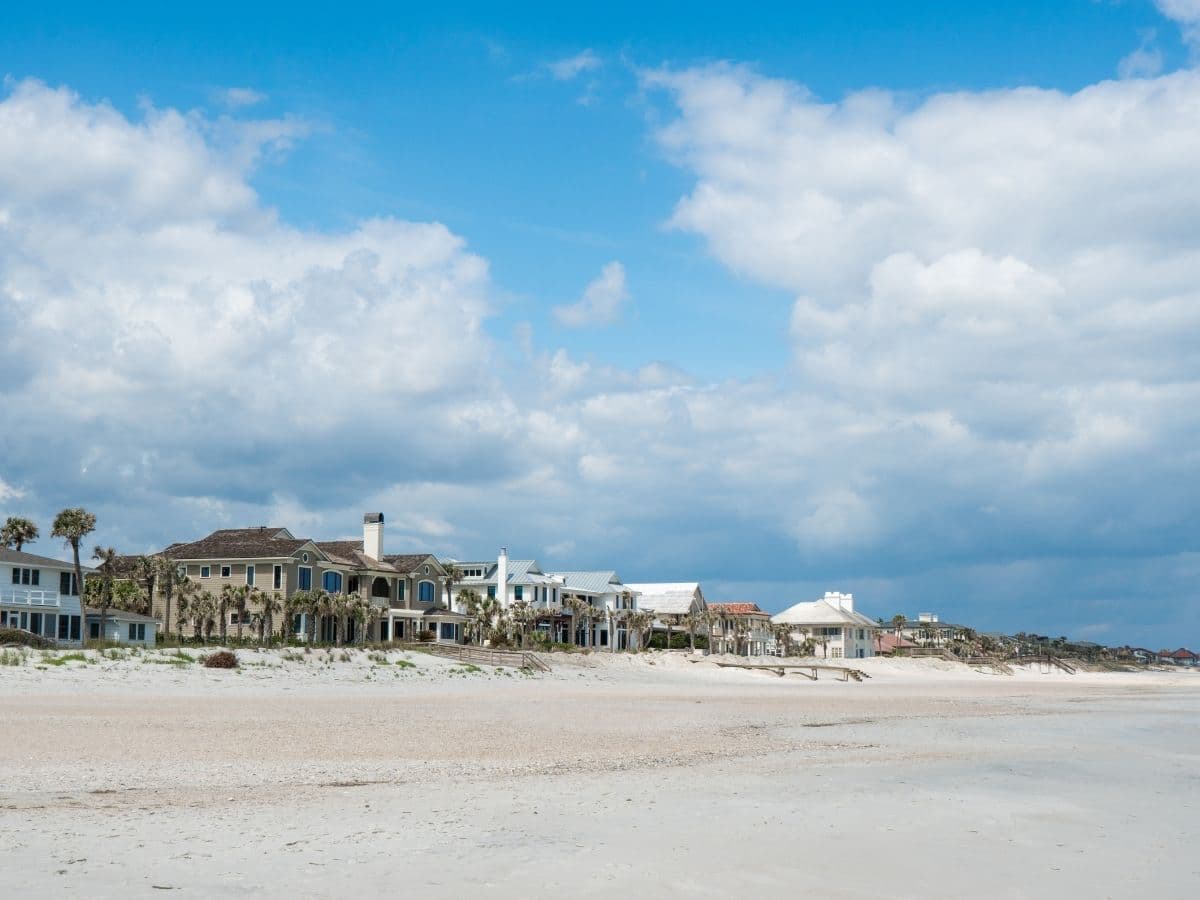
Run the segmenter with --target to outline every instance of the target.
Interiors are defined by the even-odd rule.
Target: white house
[[[586,636],[584,622],[572,622],[573,642],[582,646],[609,647],[615,639],[616,649],[626,649],[628,644],[627,631],[619,616],[615,622],[609,614],[615,611],[639,609],[639,595],[631,586],[623,584],[614,570],[580,571],[547,573],[559,584],[564,614],[575,616],[569,604],[572,597],[588,603],[593,611],[590,624],[591,633]],[[610,626],[614,632],[610,638]]]
[[[801,644],[806,637],[812,638],[828,658],[865,658],[874,656],[874,635],[880,626],[872,620],[854,610],[853,595],[827,591],[823,598],[815,601],[798,603],[773,617],[771,622],[791,626],[792,640]]]
[[[682,583],[646,583],[630,584],[626,587],[638,595],[639,609],[651,611],[655,614],[654,630],[666,631],[669,623],[672,630],[677,631],[685,618],[690,614],[702,616],[708,608],[699,582],[686,582]]]
[[[156,646],[158,621],[151,617],[131,612],[111,608],[106,611],[102,620],[101,611],[97,608],[87,607],[86,612],[89,639],[95,640],[102,639],[112,643],[149,647]]]
[[[50,639],[63,646],[78,646],[82,644],[81,603],[72,563],[0,547],[0,627],[17,628]],[[94,573],[94,569],[81,566],[84,577]]]

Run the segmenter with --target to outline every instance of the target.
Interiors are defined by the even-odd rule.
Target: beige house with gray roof
[[[160,554],[175,561],[180,572],[203,591],[219,595],[223,588],[245,586],[286,599],[301,591],[318,591],[361,598],[371,604],[373,612],[366,624],[365,640],[413,640],[423,631],[433,631],[438,640],[461,640],[461,617],[440,607],[438,601],[445,587],[446,573],[433,554],[388,555],[384,551],[384,514],[370,512],[363,517],[363,540],[318,541],[294,536],[287,528],[265,526],[218,530],[196,541],[169,545]],[[288,622],[280,622],[276,631],[298,637],[309,634],[307,613],[299,612]],[[333,616],[325,616],[313,627],[318,640],[331,640],[334,632]],[[153,609],[156,618],[162,623],[166,601],[156,586]],[[178,630],[175,610],[163,630]],[[349,622],[346,640],[355,640],[354,624]],[[229,625],[236,625],[237,610],[232,610]]]

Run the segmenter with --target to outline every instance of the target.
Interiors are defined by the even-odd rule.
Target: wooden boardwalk
[[[770,671],[776,673],[779,677],[783,677],[790,671],[814,681],[818,681],[819,671],[830,671],[839,673],[841,681],[853,680],[859,682],[871,677],[866,671],[848,667],[819,664],[756,664],[748,663],[716,662],[717,667],[751,670]]]
[[[504,667],[528,669],[535,671],[550,672],[551,668],[538,654],[528,651],[495,649],[491,648],[452,644],[438,644],[433,642],[411,645],[416,649],[446,658],[456,659],[463,662]]]

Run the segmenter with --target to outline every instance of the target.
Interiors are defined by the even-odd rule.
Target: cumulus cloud
[[[599,276],[587,285],[580,300],[572,304],[555,307],[552,312],[561,325],[572,328],[611,324],[619,319],[622,309],[629,299],[624,266],[618,261],[613,261],[604,266]]]
[[[601,58],[590,49],[586,49],[577,54],[547,63],[546,68],[554,79],[560,81],[569,81],[584,73],[597,70],[603,65]]]
[[[491,349],[481,330],[488,308],[488,266],[443,226],[374,218],[346,232],[324,233],[287,228],[259,199],[247,180],[259,148],[289,131],[288,123],[248,122],[243,133],[171,111],[151,111],[135,122],[105,104],[88,103],[70,91],[28,81],[17,84],[0,105],[0,306],[6,321],[20,322],[21,345],[39,350],[24,357],[24,376],[0,384],[6,410],[28,423],[6,446],[6,462],[36,477],[44,504],[137,491],[266,505],[277,486],[309,481],[314,471],[378,469],[377,458],[405,459],[408,472],[437,468],[431,452],[450,428],[444,415],[427,412],[449,394],[491,391],[485,371]],[[329,493],[345,490],[346,477],[331,479]]]
[[[1200,337],[1200,295],[1192,273],[1200,263],[1200,186],[1192,174],[1200,149],[1200,74],[1189,70],[1155,78],[1097,84],[1073,93],[1028,88],[934,95],[916,103],[882,91],[862,91],[836,103],[824,103],[797,84],[726,65],[644,74],[645,84],[667,90],[678,113],[657,133],[664,151],[696,180],[671,217],[672,226],[700,235],[716,258],[743,275],[795,293],[790,326],[796,367],[769,391],[737,404],[727,386],[689,403],[723,406],[742,434],[720,482],[743,485],[807,551],[833,552],[859,544],[896,567],[935,566],[994,558],[1187,552],[1196,523],[1196,500],[1176,449],[1200,438],[1200,364],[1192,349]]]

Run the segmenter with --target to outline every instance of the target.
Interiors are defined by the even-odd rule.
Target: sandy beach
[[[858,660],[871,677],[860,683],[724,669],[678,656],[553,656],[549,675],[470,667],[420,653],[313,653],[241,652],[241,670],[217,671],[163,661],[164,653],[45,666],[34,653],[23,665],[0,667],[0,832],[4,897],[285,897],[654,897],[791,896],[810,891],[828,897],[1130,897],[1195,888],[1200,875],[1200,673],[1061,673],[1018,668],[1013,676],[984,674],[941,661]]]

